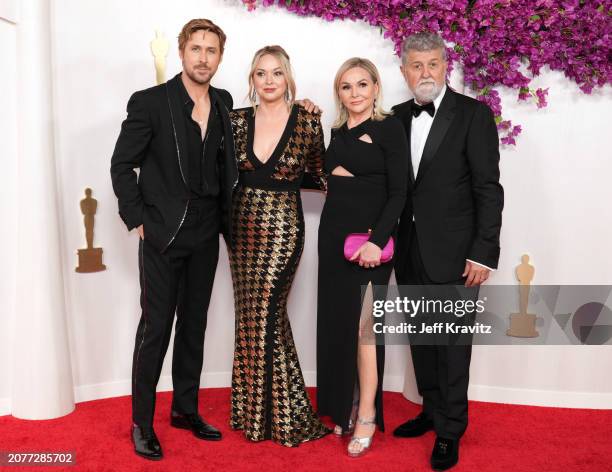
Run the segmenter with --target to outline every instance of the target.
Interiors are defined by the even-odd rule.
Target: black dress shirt
[[[183,109],[185,114],[189,171],[189,177],[188,182],[192,198],[217,197],[220,191],[219,176],[219,171],[217,159],[223,136],[223,129],[216,100],[210,94],[211,105],[206,132],[203,139],[200,126],[192,117],[194,103],[181,81],[179,80],[184,101]]]

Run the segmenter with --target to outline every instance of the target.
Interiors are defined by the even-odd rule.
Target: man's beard
[[[443,89],[443,85],[437,85],[434,81],[429,81],[419,83],[416,88],[414,92],[415,98],[419,103],[423,104],[427,103],[432,102],[437,98]],[[430,84],[432,87],[421,87],[426,84]]]
[[[192,70],[185,70],[186,73],[189,78],[194,82],[199,84],[200,85],[204,85],[209,83],[212,78],[213,74],[212,74],[210,69],[208,68],[204,68],[200,66],[196,67]],[[204,78],[204,79],[199,76],[198,77],[195,73],[195,69],[204,69],[210,73]]]

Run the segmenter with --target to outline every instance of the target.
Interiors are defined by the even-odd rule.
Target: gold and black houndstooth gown
[[[304,241],[304,223],[299,187],[325,189],[322,157],[324,150],[323,132],[318,116],[307,112],[299,106],[293,106],[284,132],[269,160],[263,163],[253,153],[254,115],[252,107],[231,112],[231,118],[240,178],[234,194],[232,216],[232,235],[230,247],[230,261],[234,290],[236,318],[235,343],[232,383],[230,424],[232,428],[242,430],[247,438],[254,441],[270,439],[285,446],[296,446],[300,443],[322,437],[329,432],[314,411],[307,393],[296,350],[287,313],[287,299],[302,252]]]

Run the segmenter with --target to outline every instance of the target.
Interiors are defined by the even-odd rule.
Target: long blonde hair
[[[332,127],[339,128],[347,122],[349,116],[348,111],[340,99],[339,93],[340,81],[345,72],[353,68],[359,67],[367,71],[373,83],[378,86],[378,92],[375,98],[372,113],[372,119],[376,121],[382,121],[389,113],[384,110],[381,105],[382,99],[382,85],[379,73],[375,65],[369,60],[365,58],[353,57],[344,62],[337,71],[334,81],[334,96],[336,107],[336,119]]]
[[[287,83],[287,91],[286,100],[289,108],[293,105],[296,95],[296,87],[290,62],[289,56],[285,50],[279,45],[273,45],[269,46],[266,46],[258,50],[253,57],[248,78],[249,82],[249,87],[248,98],[255,112],[256,110],[256,105],[255,88],[253,80],[253,75],[260,59],[265,55],[271,55],[276,58],[279,62]]]

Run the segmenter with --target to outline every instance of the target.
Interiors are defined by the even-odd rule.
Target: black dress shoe
[[[432,453],[431,460],[431,465],[433,469],[439,471],[446,470],[454,466],[458,461],[459,439],[452,439],[437,437]]]
[[[150,460],[162,460],[163,455],[160,443],[152,427],[141,427],[133,424],[131,434],[132,440],[134,445],[135,453],[140,456]]]
[[[404,423],[399,426],[394,430],[393,435],[397,437],[408,438],[421,436],[434,428],[433,421],[425,416],[424,413],[420,413],[418,416]]]
[[[198,413],[184,415],[173,411],[171,414],[171,426],[177,428],[190,430],[199,439],[215,441],[221,440],[222,436],[219,430],[203,421],[203,420]]]

